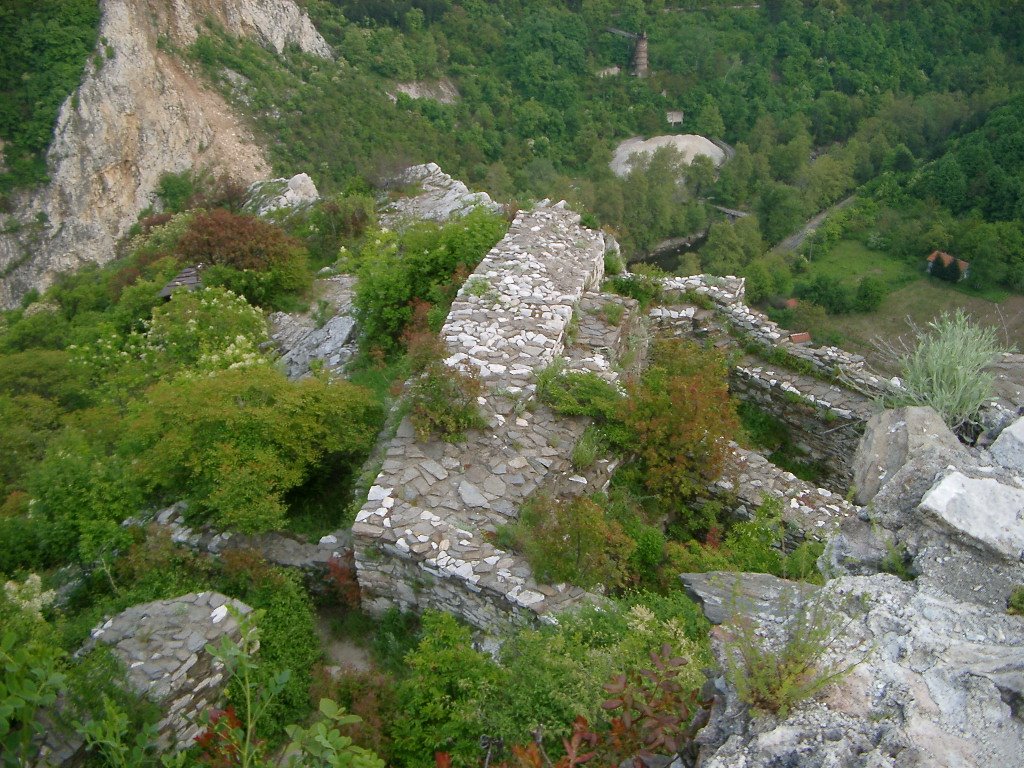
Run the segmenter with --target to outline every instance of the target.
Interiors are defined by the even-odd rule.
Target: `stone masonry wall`
[[[752,402],[787,424],[798,447],[814,458],[826,472],[826,483],[833,490],[846,492],[852,481],[852,461],[865,423],[877,410],[871,393],[878,395],[890,384],[867,370],[863,359],[832,347],[815,347],[790,341],[790,333],[744,305],[742,279],[698,275],[685,278],[670,278],[665,281],[666,290],[679,296],[691,291],[708,296],[716,306],[712,312],[692,306],[658,306],[651,311],[651,321],[663,331],[681,335],[708,336],[715,318],[723,317],[735,331],[765,347],[781,349],[789,355],[812,364],[819,371],[844,383],[851,382],[852,388],[770,364],[748,355],[731,369],[730,390],[737,397]]]
[[[203,592],[133,606],[93,629],[90,638],[77,653],[82,656],[100,645],[106,645],[125,666],[130,687],[159,706],[165,715],[157,724],[159,747],[163,750],[189,748],[201,730],[200,715],[219,704],[226,682],[223,664],[206,650],[207,645],[218,645],[225,636],[235,643],[240,640],[239,626],[228,607],[244,616],[252,610],[245,604],[215,592]],[[47,734],[39,763],[43,765],[78,765],[84,756],[84,740],[81,735],[54,728]]]
[[[602,233],[579,227],[579,216],[559,205],[543,205],[518,215],[505,238],[485,257],[456,298],[441,335],[450,353],[447,365],[477,372],[486,387],[479,404],[490,428],[471,432],[461,444],[417,440],[409,420],[403,421],[388,448],[383,466],[353,527],[355,560],[364,606],[375,613],[395,604],[405,609],[436,608],[456,613],[480,628],[535,622],[587,597],[578,587],[537,583],[523,558],[496,548],[489,539],[498,526],[517,517],[519,504],[537,489],[562,485],[590,488],[600,481],[574,472],[570,460],[572,449],[586,427],[586,420],[560,418],[534,400],[536,374],[564,353],[574,313],[581,304],[601,300],[588,292],[602,279],[605,242]],[[572,355],[577,364],[614,380],[613,342]]]

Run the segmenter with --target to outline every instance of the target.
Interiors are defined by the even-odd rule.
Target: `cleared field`
[[[865,276],[873,276],[881,278],[890,286],[901,286],[915,280],[923,279],[923,273],[907,264],[892,258],[884,253],[871,250],[859,242],[850,240],[838,242],[827,256],[820,258],[815,258],[808,264],[806,276],[813,277],[820,274],[836,278],[851,287],[855,287],[858,281]]]
[[[876,313],[828,317],[820,331],[833,332],[841,335],[843,348],[864,355],[877,368],[885,367],[871,343],[874,338],[893,339],[912,335],[907,318],[922,326],[942,313],[962,308],[977,321],[998,328],[1004,342],[1019,347],[1024,346],[1024,296],[1014,295],[999,303],[966,294],[938,281],[921,278],[907,284],[888,295]]]

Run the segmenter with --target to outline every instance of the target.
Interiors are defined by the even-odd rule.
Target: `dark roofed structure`
[[[188,291],[193,291],[202,287],[201,272],[204,266],[202,263],[197,265],[188,267],[183,269],[171,280],[162,289],[159,294],[161,298],[169,299],[172,293],[176,290],[183,288]]]
[[[928,265],[927,268],[928,273],[939,277],[950,278],[946,276],[951,265],[955,262],[958,273],[957,281],[962,280],[969,276],[970,267],[970,263],[961,259],[958,259],[945,252],[934,250],[927,258]],[[936,268],[936,263],[940,264],[940,268]]]

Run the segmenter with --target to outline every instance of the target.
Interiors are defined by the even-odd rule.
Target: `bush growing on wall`
[[[719,351],[702,349],[694,343],[674,339],[655,342],[652,349],[652,363],[640,380],[627,385],[629,397],[621,402],[621,419],[634,436],[632,443],[642,464],[644,483],[649,491],[659,494],[669,501],[681,501],[691,497],[719,475],[728,443],[738,428],[738,420],[728,392],[726,359]]]

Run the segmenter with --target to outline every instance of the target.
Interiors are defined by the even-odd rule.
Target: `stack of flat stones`
[[[788,531],[796,541],[807,539],[825,542],[845,520],[860,515],[862,508],[849,502],[840,495],[828,489],[815,486],[778,467],[758,453],[744,449],[732,443],[721,475],[714,485],[717,490],[733,495],[750,512],[770,497],[782,501],[782,516]]]
[[[562,484],[596,491],[610,472],[610,462],[599,462],[586,473],[576,473],[569,460],[588,420],[562,418],[535,401],[536,373],[564,354],[571,318],[581,305],[606,301],[588,290],[602,279],[605,244],[602,234],[579,227],[579,216],[559,205],[543,205],[518,215],[505,238],[485,257],[457,297],[442,332],[449,354],[447,365],[476,372],[486,387],[479,406],[490,427],[470,432],[462,444],[418,440],[408,419],[403,421],[387,449],[384,464],[353,527],[355,558],[364,608],[377,613],[395,604],[404,609],[433,608],[452,612],[483,629],[553,620],[552,615],[587,598],[583,590],[566,584],[550,585],[537,582],[524,559],[496,547],[492,542],[497,526],[517,519],[521,503],[536,490],[548,491]],[[583,321],[570,357],[586,368],[614,380],[614,351],[620,349],[624,324],[591,329]]]
[[[159,706],[165,715],[158,723],[158,746],[163,750],[189,748],[202,730],[201,715],[220,704],[227,681],[223,664],[206,650],[208,645],[219,646],[225,637],[233,643],[240,641],[240,629],[233,612],[241,617],[252,611],[247,605],[216,592],[203,592],[133,606],[93,629],[90,638],[77,653],[81,656],[101,645],[106,645],[125,666],[130,687]],[[81,735],[54,728],[48,732],[43,748],[41,764],[74,764],[83,757],[84,741]]]

